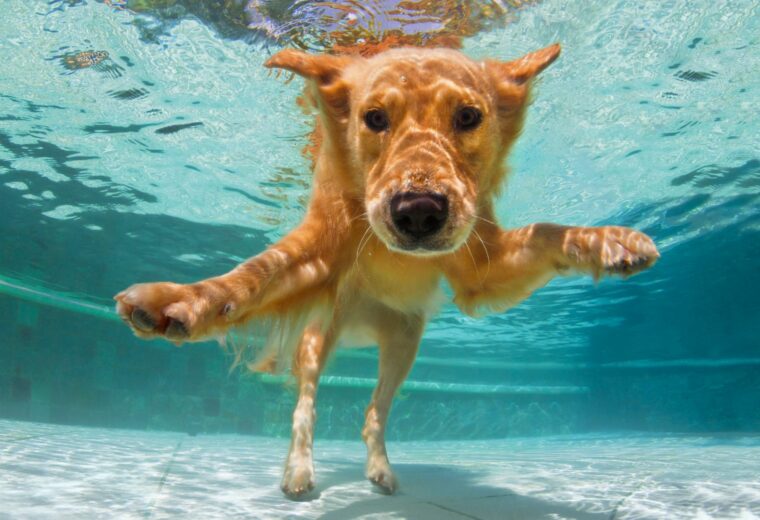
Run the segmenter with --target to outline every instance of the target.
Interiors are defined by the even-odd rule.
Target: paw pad
[[[131,314],[131,323],[138,329],[145,332],[150,332],[154,330],[156,326],[155,320],[144,310],[139,308],[135,308]]]

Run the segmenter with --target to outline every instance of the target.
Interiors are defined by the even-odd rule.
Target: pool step
[[[402,387],[403,391],[488,395],[546,395],[585,394],[589,393],[589,388],[584,386],[507,385],[499,384],[470,384],[427,381],[412,381],[404,382]],[[320,387],[346,388],[350,389],[363,388],[374,389],[377,379],[370,378],[329,375],[320,377]],[[291,380],[290,376],[282,375],[260,374],[260,381],[268,385],[274,384],[281,385]]]

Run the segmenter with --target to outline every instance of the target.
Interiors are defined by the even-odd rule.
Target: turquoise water
[[[230,371],[231,358],[214,342],[175,348],[170,343],[137,341],[113,313],[111,295],[134,282],[166,279],[187,282],[224,272],[282,236],[301,219],[310,189],[309,161],[300,152],[311,127],[295,103],[302,85],[268,74],[261,63],[288,42],[320,49],[330,31],[387,31],[418,35],[446,27],[462,32],[467,16],[439,20],[377,14],[395,2],[224,2],[180,0],[106,2],[5,0],[0,25],[0,478],[0,518],[94,517],[411,518],[759,518],[760,506],[757,455],[760,426],[760,304],[756,296],[760,285],[760,75],[760,3],[751,1],[585,2],[456,2],[477,23],[463,50],[473,57],[512,58],[555,41],[563,42],[563,56],[541,76],[523,135],[510,159],[512,175],[498,206],[499,220],[511,227],[544,220],[570,224],[619,224],[643,229],[656,240],[663,257],[652,270],[628,280],[557,279],[509,313],[471,320],[447,304],[427,329],[416,365],[395,403],[388,428],[389,454],[401,481],[401,495],[391,499],[374,494],[362,477],[363,448],[356,442],[376,373],[376,349],[340,351],[321,380],[315,451],[318,480],[316,496],[304,504],[286,501],[278,489],[295,397],[287,378]]]
[[[280,237],[302,218],[311,182],[308,160],[301,155],[310,123],[294,103],[302,84],[269,75],[262,62],[296,34],[306,35],[313,46],[329,20],[304,21],[320,3],[265,2],[270,18],[256,18],[231,1],[229,11],[215,10],[216,2],[163,2],[164,9],[144,8],[149,2],[103,2],[5,0],[0,29],[0,417],[48,423],[201,433],[238,433],[286,437],[295,396],[282,378],[229,371],[230,359],[215,343],[193,344],[178,350],[167,342],[138,342],[113,314],[111,296],[135,281],[164,280],[188,282],[224,272]],[[652,270],[629,280],[558,279],[510,312],[477,320],[463,316],[450,304],[429,324],[417,362],[395,405],[387,435],[394,440],[500,439],[517,436],[642,432],[699,434],[760,431],[760,301],[760,122],[760,4],[754,1],[582,2],[543,1],[508,10],[508,20],[466,39],[464,51],[474,57],[512,58],[559,40],[564,55],[541,76],[523,135],[510,159],[513,174],[497,208],[501,222],[512,227],[542,220],[582,225],[617,224],[643,229],[656,240],[663,257]],[[317,439],[357,439],[376,371],[376,349],[341,351],[323,378],[318,405]],[[74,55],[91,50],[89,66],[72,66]]]

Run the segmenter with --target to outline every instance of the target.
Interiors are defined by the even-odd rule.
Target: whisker
[[[498,226],[499,225],[495,222],[478,215],[475,215],[476,218],[493,225],[496,226]]]
[[[361,249],[359,250],[359,254],[361,253],[363,249],[367,246],[372,237],[371,227],[368,228],[367,236],[362,245],[361,244]]]
[[[473,232],[475,235],[479,240],[480,241],[485,253],[487,260],[487,268],[485,278],[487,278],[490,273],[491,263],[490,256],[487,248],[484,241],[483,240],[479,233],[474,229],[473,228]]]
[[[349,223],[353,223],[355,221],[365,217],[368,217],[368,212],[365,212],[361,214],[356,216],[349,220]]]
[[[363,275],[361,269],[361,265],[358,261],[360,255],[362,251],[366,246],[372,238],[371,227],[368,227],[361,239],[358,247],[355,259],[354,267],[358,276],[362,279]]]
[[[466,247],[473,264],[475,270],[477,275],[479,284],[481,285],[483,284],[483,280],[480,276],[476,261],[475,260],[470,247],[469,248],[469,244],[465,240],[465,247]]]
[[[371,237],[371,227],[368,226],[361,238],[359,244],[357,248],[354,265],[358,268],[358,260],[361,252],[368,242]]]

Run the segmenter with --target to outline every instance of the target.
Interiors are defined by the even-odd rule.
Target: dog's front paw
[[[380,461],[372,462],[368,465],[366,473],[367,478],[376,486],[378,490],[385,494],[392,495],[398,488],[398,482],[386,459],[385,461]]]
[[[614,226],[576,228],[571,230],[566,238],[564,246],[566,255],[570,260],[570,264],[590,272],[596,278],[606,275],[619,275],[623,277],[627,277],[649,268],[656,262],[660,255],[652,239],[645,234],[629,228]]]
[[[303,497],[312,491],[315,485],[314,480],[314,473],[312,467],[302,466],[292,466],[288,465],[285,474],[281,483],[281,490],[287,496],[292,499],[298,499]]]
[[[217,298],[213,298],[201,283],[186,285],[167,282],[135,284],[114,297],[117,302],[116,308],[119,315],[135,332],[140,337],[149,338],[162,336],[178,344],[184,341],[200,339],[207,335],[213,322],[223,311]]]

